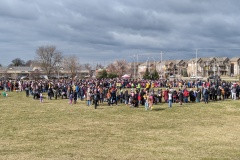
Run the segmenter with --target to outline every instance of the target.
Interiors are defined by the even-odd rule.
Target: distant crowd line
[[[239,99],[240,86],[238,82],[229,82],[219,79],[203,81],[204,80],[175,80],[171,81],[167,80],[141,80],[119,79],[85,79],[87,80],[80,79],[76,80],[66,79],[61,79],[57,80],[0,80],[0,86],[4,91],[2,94],[8,95],[5,93],[15,91],[20,92],[25,91],[28,98],[30,95],[35,99],[39,99],[42,104],[45,94],[49,100],[56,99],[69,99],[69,104],[76,104],[78,100],[81,101],[86,101],[86,105],[89,106],[94,105],[95,110],[102,103],[107,103],[108,106],[117,105],[120,103],[134,107],[144,106],[146,110],[152,110],[154,105],[161,103],[168,103],[168,107],[172,107],[172,103],[178,103],[181,105],[184,103],[198,103],[203,102],[207,104],[210,101],[222,101],[226,99],[231,99],[235,100]]]

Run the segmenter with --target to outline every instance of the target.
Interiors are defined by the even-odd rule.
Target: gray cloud
[[[26,61],[35,58],[35,52],[38,47],[42,45],[54,45],[65,54],[77,54],[81,62],[96,63],[107,63],[115,59],[122,59],[133,60],[132,55],[137,54],[150,54],[139,56],[139,60],[144,61],[150,56],[158,60],[160,59],[160,51],[164,52],[163,59],[189,59],[195,57],[195,48],[220,48],[215,50],[205,49],[199,49],[199,56],[225,56],[230,57],[239,56],[239,50],[233,49],[239,47],[240,33],[238,25],[239,19],[239,9],[240,1],[236,0],[224,1],[226,0],[203,0],[199,1],[193,0],[183,0],[179,1],[173,0],[164,1],[126,0],[90,0],[86,1],[78,0],[57,0],[53,1],[43,0],[39,1],[35,0],[1,0],[0,5],[0,64],[7,65],[15,58],[20,58]]]

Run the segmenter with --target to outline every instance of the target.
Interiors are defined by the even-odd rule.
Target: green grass
[[[9,97],[6,98],[0,97],[0,159],[87,159],[168,159],[240,159],[240,100],[235,101],[229,100],[222,102],[212,102],[208,104],[184,104],[182,107],[177,104],[173,104],[173,108],[169,109],[166,103],[155,106],[154,110],[150,111],[145,111],[143,107],[137,108],[131,108],[125,105],[113,106],[106,106],[106,104],[101,104],[96,111],[93,107],[86,107],[85,102],[79,102],[75,105],[69,105],[67,100],[48,100],[44,99],[44,103],[40,104],[38,100],[33,100],[31,97],[27,98],[24,93],[9,93]]]

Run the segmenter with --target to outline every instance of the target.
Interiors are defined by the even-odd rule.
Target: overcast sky
[[[240,0],[0,0],[0,64],[5,65],[10,64],[13,59],[20,58],[25,61],[35,59],[36,53],[36,49],[40,46],[53,45],[65,55],[72,54],[76,54],[79,58],[81,63],[98,64],[96,63],[106,64],[116,59],[124,59],[134,61],[133,54],[150,54],[148,55],[139,55],[139,61],[146,61],[148,57],[156,60],[160,60],[160,52],[163,51],[163,59],[190,59],[196,56],[196,48],[203,48],[198,50],[198,57],[215,56],[240,57],[240,28],[239,24],[240,20]]]

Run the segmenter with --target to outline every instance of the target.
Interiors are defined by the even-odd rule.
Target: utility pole
[[[134,55],[134,79],[136,79],[136,71],[135,58],[135,53]]]
[[[161,75],[162,73],[162,50],[160,54],[161,55],[161,59],[160,70]]]
[[[196,68],[196,72],[195,76],[197,77],[197,71],[198,67],[197,64],[198,66],[197,59],[197,53],[198,49],[196,49],[196,66],[195,70]]]

